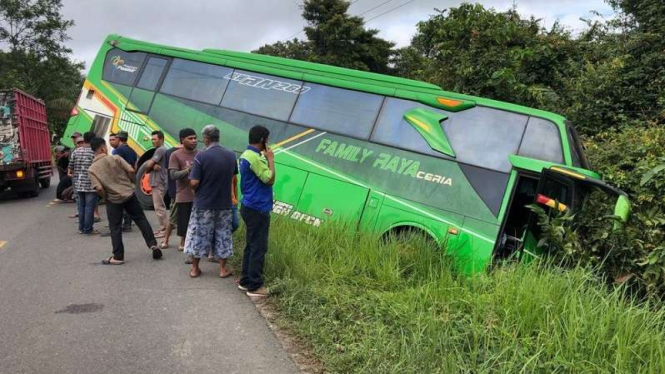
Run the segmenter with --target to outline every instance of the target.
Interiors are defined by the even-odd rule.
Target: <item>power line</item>
[[[372,8],[360,14],[359,16],[362,16],[384,5],[393,1],[395,0],[387,0]]]
[[[365,21],[365,25],[366,24],[380,17],[398,9],[416,0],[410,0],[398,6],[380,14],[374,17],[369,19],[370,20]]]
[[[366,24],[383,16],[407,5],[416,0],[408,0],[408,1],[400,5],[390,9],[380,14],[363,22]],[[386,0],[378,5],[358,15],[360,17],[395,0]],[[304,30],[301,30],[289,37],[284,41],[287,41],[304,32]],[[361,0],[356,0],[349,4],[352,5],[356,3]]]

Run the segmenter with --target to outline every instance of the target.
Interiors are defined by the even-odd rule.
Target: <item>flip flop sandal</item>
[[[197,274],[193,275],[192,276],[191,270],[189,274],[190,278],[195,278],[199,277],[202,273],[202,272],[200,269]]]
[[[159,244],[159,248],[161,249],[165,249],[171,247],[163,241]]]
[[[233,272],[231,271],[229,271],[226,275],[222,276],[220,273],[220,278],[225,279],[223,278],[228,278],[232,276],[233,276]]]
[[[112,256],[107,259],[103,260],[102,259],[102,264],[105,265],[120,265],[124,264],[124,261],[115,260],[113,256]]]

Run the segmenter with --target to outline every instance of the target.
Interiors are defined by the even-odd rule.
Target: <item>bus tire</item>
[[[149,178],[149,173],[147,176],[145,171],[146,165],[144,162],[139,168],[136,174],[135,189],[135,194],[139,202],[144,210],[153,210],[154,208],[151,194],[146,185],[146,180],[143,178]]]

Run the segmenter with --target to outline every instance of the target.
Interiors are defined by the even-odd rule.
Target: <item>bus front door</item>
[[[584,202],[592,189],[599,189],[608,195],[617,198],[613,214],[618,218],[615,224],[615,230],[627,221],[630,209],[630,205],[626,193],[611,186],[602,181],[563,167],[554,166],[543,170],[542,175],[539,181],[534,203],[543,208],[550,216],[554,210],[564,213],[574,214],[582,209]],[[523,237],[523,248],[526,253],[532,255],[537,250],[536,245],[539,239],[541,231],[536,214],[532,213],[529,220],[529,225]]]

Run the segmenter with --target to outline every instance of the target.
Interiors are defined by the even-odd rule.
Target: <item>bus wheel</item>
[[[408,279],[423,277],[427,275],[427,266],[423,267],[433,256],[438,257],[436,254],[439,247],[434,239],[425,230],[410,226],[396,227],[384,235],[384,240],[387,244],[392,246],[397,251],[397,255],[399,259],[399,266],[402,277]]]
[[[149,210],[154,209],[153,205],[152,196],[152,190],[150,186],[150,174],[145,172],[146,166],[145,162],[139,169],[136,175],[135,190],[135,194],[140,203],[144,209]]]

